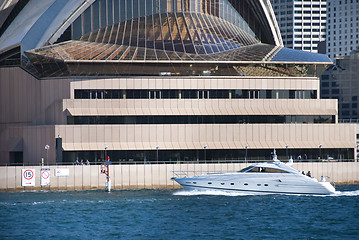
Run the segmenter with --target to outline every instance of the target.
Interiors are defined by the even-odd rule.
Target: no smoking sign
[[[46,186],[50,185],[50,169],[41,169],[41,186]]]
[[[48,179],[49,177],[49,172],[47,171],[43,171],[41,175],[43,177],[41,178]]]

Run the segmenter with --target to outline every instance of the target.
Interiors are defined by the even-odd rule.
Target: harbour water
[[[207,192],[199,194],[198,192],[186,192],[182,190],[116,190],[109,193],[101,190],[89,191],[64,191],[4,192],[0,193],[0,239],[143,239],[294,239],[358,239],[359,233],[359,185],[337,186],[338,192],[331,196],[273,195],[245,195]]]

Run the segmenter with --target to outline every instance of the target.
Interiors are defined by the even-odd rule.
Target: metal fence
[[[338,119],[338,123],[359,123],[359,119]]]
[[[268,159],[266,160],[250,159],[244,160],[246,159],[229,160],[218,159],[214,160],[209,160],[187,161],[182,160],[176,161],[169,161],[171,160],[162,161],[150,160],[142,161],[135,160],[131,161],[112,161],[111,164],[116,165],[129,165],[164,164],[215,164],[238,163],[243,163],[254,164],[260,162],[269,162],[273,161]],[[359,159],[293,159],[294,163],[319,162],[359,162]],[[103,161],[98,161],[94,162],[89,162],[89,164],[84,163],[84,164],[73,162],[65,162],[53,164],[50,164],[50,166],[74,165],[100,165],[106,162]],[[41,163],[35,164],[37,163],[28,163],[30,164],[22,163],[4,163],[0,165],[1,166],[41,166]],[[288,160],[279,159],[283,162],[288,162]],[[43,166],[49,166],[48,164]]]

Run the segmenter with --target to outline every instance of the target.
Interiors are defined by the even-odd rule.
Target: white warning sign
[[[67,168],[58,168],[60,169],[55,169],[55,176],[58,177],[69,176],[69,169]]]
[[[35,170],[33,169],[22,169],[22,186],[35,186]]]
[[[50,185],[50,169],[41,169],[41,178],[40,185],[42,186],[46,186]]]

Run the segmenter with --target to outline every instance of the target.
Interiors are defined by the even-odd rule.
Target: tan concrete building
[[[126,1],[70,1],[63,5],[56,0],[43,3],[29,1],[16,16],[9,15],[7,24],[3,24],[0,39],[0,163],[38,164],[43,157],[49,164],[73,163],[77,160],[102,161],[108,154],[112,161],[121,163],[166,161],[173,162],[263,159],[269,159],[272,149],[276,147],[279,157],[286,158],[290,155],[311,159],[326,158],[353,159],[356,154],[355,124],[338,124],[337,100],[321,99],[318,75],[331,63],[326,56],[284,48],[269,1],[223,1],[218,5],[205,0],[185,1],[132,1],[131,14],[127,11],[129,6]],[[15,29],[18,25],[24,26],[25,32]]]

